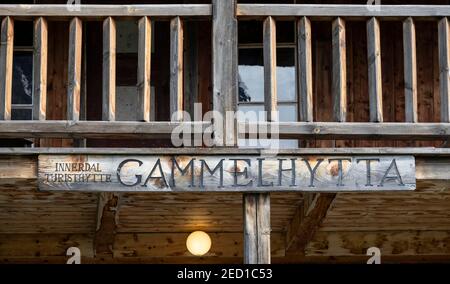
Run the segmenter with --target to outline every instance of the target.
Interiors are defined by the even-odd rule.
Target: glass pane
[[[32,52],[15,52],[13,60],[13,71],[12,94],[12,104],[32,104],[32,65],[33,59]]]
[[[264,105],[239,105],[238,108],[239,111],[237,116],[237,120],[240,122],[251,121],[251,122],[258,121],[265,121]]]
[[[296,70],[295,65],[295,48],[277,48],[277,89],[278,101],[296,101],[296,80],[295,75]]]
[[[288,105],[278,105],[279,115],[279,121],[282,122],[296,122],[297,120],[297,105],[295,104],[290,104]]]
[[[239,73],[239,102],[264,102],[264,76],[263,53],[263,48],[253,48],[249,49],[239,49],[239,65],[238,69]],[[277,48],[277,92],[279,101],[296,101],[295,55],[295,48]]]
[[[263,48],[258,48],[254,49],[239,49],[239,63],[238,70],[239,74],[238,78],[239,82],[239,102],[264,102],[264,78],[263,55]]]
[[[277,31],[276,36],[277,40],[277,44],[284,43],[295,43],[295,23],[292,21],[277,21],[276,24],[276,29]]]
[[[32,110],[30,109],[12,109],[11,112],[11,119],[14,120],[31,120],[32,118]]]
[[[253,43],[251,44],[257,43],[262,44],[263,40],[263,23],[260,21],[251,20],[253,21],[239,21],[238,24],[238,43],[241,44],[248,44]]]
[[[14,46],[19,47],[32,47],[33,45],[33,22],[31,21],[15,21],[14,24]]]

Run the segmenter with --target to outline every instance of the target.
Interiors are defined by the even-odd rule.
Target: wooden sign
[[[204,192],[208,191],[223,192],[257,192],[290,191],[337,192],[350,191],[385,191],[414,190],[416,186],[415,173],[415,160],[413,156],[277,156],[271,157],[251,156],[164,156],[84,155],[40,155],[38,169],[40,190],[63,191],[101,191],[124,192]]]

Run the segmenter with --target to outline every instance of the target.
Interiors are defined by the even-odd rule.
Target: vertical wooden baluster
[[[379,22],[377,18],[373,17],[372,19],[367,22],[367,36],[368,58],[369,94],[370,106],[370,122],[383,122],[382,92],[382,79],[381,58],[380,35],[380,31]]]
[[[311,32],[311,24],[309,18],[303,17],[297,22],[298,42],[298,65],[297,75],[299,95],[298,93],[299,101],[299,120],[303,122],[313,122],[313,96],[312,61]]]
[[[184,102],[183,93],[183,48],[183,23],[180,17],[175,17],[177,18],[172,19],[170,26],[171,33],[170,56],[170,104],[171,120],[176,121],[183,121],[183,100]],[[176,113],[176,116],[173,115]]]
[[[332,72],[333,81],[332,90],[334,102],[334,117],[335,121],[340,122],[346,122],[347,106],[347,83],[346,60],[346,35],[345,22],[342,18],[338,18],[333,21],[332,28],[332,35],[333,57],[333,74]]]
[[[68,96],[67,119],[77,121],[80,119],[80,100],[81,78],[82,52],[82,21],[78,17],[74,17],[70,23],[69,38],[69,52],[68,75]]]
[[[12,90],[13,68],[13,54],[14,32],[14,20],[10,17],[5,17],[1,23],[1,32],[0,55],[0,120],[11,120],[11,104]]]
[[[415,24],[413,19],[410,17],[403,22],[403,35],[404,57],[404,67],[405,89],[405,122],[410,122],[414,123],[418,122],[417,103],[417,73],[416,46],[416,39]]]
[[[151,85],[150,81],[151,67],[151,20],[147,17],[142,17],[139,22],[139,39],[138,62],[138,120],[147,122],[151,120],[150,114],[151,104]]]
[[[449,123],[450,121],[450,62],[450,31],[448,18],[443,18],[439,23],[438,29],[439,35],[439,54],[440,76],[440,85],[441,107],[441,122]]]
[[[102,121],[115,121],[116,81],[116,25],[115,20],[111,17],[109,17],[103,21],[103,92]]]
[[[36,19],[34,25],[34,46],[35,50],[33,58],[33,82],[34,86],[33,101],[33,120],[46,120],[47,75],[47,67],[48,45],[48,27],[46,19],[41,17]]]
[[[274,19],[269,16],[264,22],[263,32],[264,38],[264,90],[265,110],[267,117],[266,116],[268,122],[276,121],[278,120],[277,115],[277,109],[278,111],[277,102],[278,104],[277,95],[277,87],[276,70],[277,66],[276,51],[276,23]]]

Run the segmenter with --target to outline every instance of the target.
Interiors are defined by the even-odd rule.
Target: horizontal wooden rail
[[[254,137],[261,134],[270,134],[272,128],[274,133],[279,133],[280,138],[317,139],[400,139],[423,140],[441,139],[445,140],[450,139],[450,123],[354,123],[322,122],[309,123],[301,122],[281,122],[278,124],[263,122],[258,123],[252,123],[240,124],[238,128],[246,131],[240,131],[239,136],[245,136]],[[264,133],[260,131],[264,128]]]
[[[151,139],[170,138],[171,134],[183,123],[175,122],[119,122],[97,121],[0,121],[0,138],[43,138],[47,137],[52,138],[105,138],[109,139],[130,138],[142,138]],[[208,122],[187,122],[183,124],[184,129],[190,129],[191,133],[203,131],[212,124]]]
[[[77,6],[69,5],[0,5],[0,16],[31,17],[38,17],[42,16],[58,18],[71,17],[75,16],[85,18],[103,18],[119,16],[132,17],[140,17],[145,16],[162,17],[185,16],[211,16],[212,12],[212,8],[210,4],[178,4],[176,5],[156,4],[150,5],[81,5]]]
[[[450,139],[450,123],[350,123],[328,122],[283,122],[277,123],[262,122],[258,123],[239,123],[239,129],[246,130],[239,133],[241,137],[252,135],[264,135],[272,129],[279,132],[279,138],[318,139],[403,139],[420,140],[439,139],[446,140]],[[92,121],[0,121],[0,138],[56,138],[135,138],[158,139],[162,137],[170,137],[171,134],[182,126],[194,133],[201,133],[211,126],[211,122],[124,122]]]
[[[46,148],[0,148],[0,155],[6,155],[10,156],[21,155],[27,155],[50,154],[54,155],[65,154],[112,155],[264,155],[273,155],[273,151],[261,149],[224,148]],[[277,151],[277,155],[378,155],[413,155],[417,157],[434,157],[439,156],[446,157],[450,157],[450,148],[417,147],[395,148],[377,148],[309,148],[287,149],[281,149]]]
[[[248,17],[265,17],[269,16],[280,17],[314,16],[319,17],[395,17],[441,17],[450,16],[450,5],[360,5],[316,5],[280,4],[239,4],[237,7],[237,16],[241,18]]]

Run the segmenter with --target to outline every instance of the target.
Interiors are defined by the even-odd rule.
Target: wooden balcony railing
[[[75,9],[68,9],[66,5],[0,5],[1,29],[0,64],[0,138],[36,137],[99,138],[135,137],[140,138],[157,138],[170,135],[173,129],[181,124],[191,127],[194,132],[210,126],[212,122],[185,122],[182,115],[175,116],[171,122],[151,121],[150,93],[151,51],[151,21],[159,19],[170,20],[170,109],[172,113],[183,109],[183,24],[186,19],[195,18],[212,19],[213,25],[213,97],[214,109],[221,113],[237,109],[237,24],[239,20],[264,19],[264,69],[265,111],[277,111],[276,66],[276,24],[279,19],[295,19],[297,23],[297,71],[299,107],[299,122],[279,123],[269,115],[265,124],[271,127],[278,123],[280,136],[293,138],[346,139],[450,139],[450,30],[449,26],[450,6],[411,6],[321,5],[236,4],[234,0],[213,0],[212,4],[196,5],[82,5]],[[417,98],[417,68],[415,34],[415,23],[416,19],[435,21],[439,31],[439,50],[441,123],[418,123]],[[382,20],[403,21],[405,100],[405,123],[385,123],[383,117],[380,44],[380,24]],[[138,122],[115,122],[116,80],[116,23],[119,18],[139,18],[138,71],[138,95],[139,101]],[[347,122],[346,52],[345,23],[354,20],[367,20],[368,63],[370,110],[370,122],[364,123]],[[14,19],[34,19],[35,43],[33,91],[34,101],[33,121],[11,121],[11,109],[14,27]],[[103,94],[102,121],[80,121],[81,57],[83,36],[82,21],[103,21]],[[67,121],[46,121],[47,106],[46,96],[47,84],[47,40],[48,34],[47,21],[70,20],[67,108]],[[333,52],[332,79],[332,93],[334,100],[334,122],[313,122],[313,111],[311,21],[319,19],[332,20],[332,44]],[[225,128],[223,133],[216,133],[216,138],[225,141],[236,140],[236,132]],[[252,134],[252,123],[244,123],[245,135]]]

